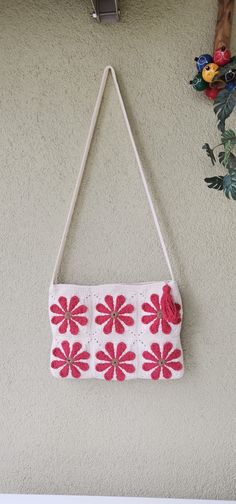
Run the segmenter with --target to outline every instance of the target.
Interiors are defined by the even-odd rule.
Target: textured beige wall
[[[193,58],[199,52],[211,49],[216,15],[216,0],[125,0],[121,2],[122,23],[112,26],[99,26],[89,19],[90,1],[70,0],[0,0],[0,50],[1,72],[0,84],[1,154],[1,367],[0,492],[21,492],[163,496],[236,499],[236,427],[235,388],[236,383],[235,286],[235,227],[236,205],[215,191],[208,190],[202,179],[218,172],[218,168],[212,169],[200,147],[206,140],[215,141],[215,120],[211,104],[192,91],[187,84],[194,71]],[[47,309],[48,287],[102,72],[105,64],[114,64],[128,112],[162,224],[184,300],[185,317],[182,337],[186,362],[186,375],[180,382],[156,383],[138,381],[122,384],[91,381],[75,382],[53,380],[48,369],[49,351],[51,340]],[[88,283],[164,279],[168,273],[155,234],[115,94],[109,83],[70,236],[62,271],[63,280]],[[232,46],[236,50],[234,36]]]

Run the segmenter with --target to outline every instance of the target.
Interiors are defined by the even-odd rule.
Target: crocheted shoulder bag
[[[183,376],[183,358],[180,338],[180,334],[183,312],[179,289],[173,275],[172,269],[158,220],[145,177],[142,165],[130,126],[114,69],[109,65],[104,71],[92,118],[83,156],[56,262],[49,291],[49,315],[53,339],[51,351],[50,368],[53,375],[58,378],[86,379],[91,378],[119,381],[138,378],[157,380],[177,379]],[[80,285],[56,283],[70,225],[79,191],[109,72],[111,73],[123,115],[151,212],[170,274],[171,280],[132,284]]]

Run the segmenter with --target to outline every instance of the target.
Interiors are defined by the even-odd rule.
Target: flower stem
[[[218,144],[212,148],[213,152],[217,147],[221,147],[219,146],[223,145],[223,143],[219,143],[221,144]]]

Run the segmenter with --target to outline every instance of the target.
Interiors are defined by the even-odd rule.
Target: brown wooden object
[[[219,48],[223,46],[230,48],[230,42],[232,27],[233,14],[234,6],[234,0],[218,0],[218,10],[216,27],[214,45],[214,51]]]

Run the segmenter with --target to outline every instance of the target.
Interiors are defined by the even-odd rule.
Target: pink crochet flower
[[[59,332],[62,334],[66,333],[69,324],[69,330],[72,335],[77,335],[79,331],[79,325],[85,326],[88,322],[87,317],[81,315],[86,312],[88,308],[84,305],[79,305],[79,299],[77,296],[73,296],[69,301],[69,305],[66,297],[62,296],[58,298],[58,304],[54,304],[50,307],[50,311],[58,315],[52,317],[51,322],[56,325],[60,324],[59,327]]]
[[[181,355],[181,349],[173,349],[172,343],[168,342],[163,345],[163,350],[161,353],[160,347],[158,343],[152,343],[151,348],[152,353],[149,351],[143,351],[143,359],[150,361],[144,363],[142,367],[144,371],[151,371],[151,378],[154,380],[158,380],[162,374],[163,378],[170,379],[172,376],[171,368],[172,370],[179,371],[183,368],[182,363],[177,360]]]
[[[113,342],[107,342],[105,346],[106,353],[103,351],[99,351],[95,354],[97,359],[104,362],[96,364],[96,371],[100,372],[104,372],[104,378],[108,381],[112,380],[115,372],[117,381],[124,381],[126,377],[125,373],[134,373],[135,369],[134,365],[128,362],[135,359],[135,353],[131,351],[124,353],[127,347],[125,343],[123,342],[118,343],[116,351]]]
[[[79,353],[82,347],[81,343],[77,342],[73,343],[70,347],[70,343],[67,341],[63,341],[61,344],[62,349],[58,347],[54,348],[52,352],[53,354],[58,360],[53,360],[51,363],[51,368],[56,369],[61,368],[59,375],[63,378],[68,377],[69,371],[73,378],[80,378],[81,374],[81,371],[87,371],[89,368],[89,364],[84,361],[90,358],[90,354],[86,351]]]
[[[142,304],[142,308],[145,312],[150,314],[142,316],[142,322],[145,324],[150,324],[150,332],[155,335],[158,331],[161,323],[162,332],[165,334],[169,334],[171,332],[171,328],[170,323],[174,324],[178,324],[181,322],[181,318],[180,314],[181,306],[173,301],[173,299],[170,293],[171,289],[169,285],[165,285],[163,288],[163,293],[161,298],[161,302],[159,302],[159,296],[156,294],[151,294],[150,299],[152,304],[146,302]]]
[[[96,317],[95,322],[100,325],[105,324],[102,331],[106,334],[110,334],[114,325],[116,333],[123,334],[125,329],[123,323],[127,326],[131,326],[135,323],[132,317],[127,315],[134,311],[134,307],[132,304],[128,304],[124,305],[126,300],[123,295],[117,295],[115,302],[111,295],[106,295],[104,299],[106,304],[107,305],[99,303],[96,306],[97,311],[103,314]]]

